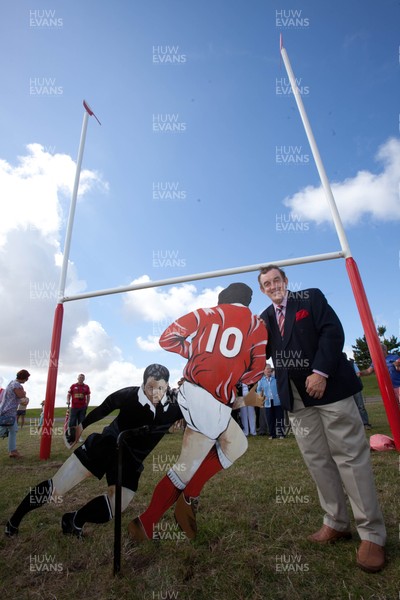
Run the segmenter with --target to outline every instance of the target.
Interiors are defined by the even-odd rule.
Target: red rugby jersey
[[[226,405],[232,402],[235,396],[235,385],[240,382],[250,384],[259,380],[263,373],[266,361],[267,332],[263,321],[251,313],[250,309],[240,304],[222,304],[212,308],[198,309],[174,321],[162,334],[159,341],[161,347],[168,351],[175,352],[188,359],[183,375],[189,381],[204,388],[218,400]],[[186,341],[189,336],[191,341]]]
[[[70,388],[69,392],[71,395],[71,408],[83,408],[87,406],[87,398],[90,394],[90,389],[88,385],[84,383],[82,384],[78,383],[74,383]]]

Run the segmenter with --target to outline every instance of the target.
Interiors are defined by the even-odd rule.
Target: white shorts
[[[231,418],[231,407],[220,402],[216,399],[205,389],[186,381],[180,386],[177,399],[188,427],[215,441],[226,429]]]

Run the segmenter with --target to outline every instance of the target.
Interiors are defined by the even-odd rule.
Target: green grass
[[[162,520],[164,530],[177,533],[176,539],[135,547],[129,543],[126,530],[127,522],[147,507],[154,486],[161,477],[159,466],[179,454],[182,437],[181,432],[167,436],[147,459],[138,494],[123,516],[123,543],[121,576],[114,578],[112,574],[113,552],[113,523],[98,526],[87,523],[85,540],[72,539],[59,533],[62,512],[76,509],[91,498],[105,491],[105,483],[90,479],[72,490],[59,505],[49,505],[29,514],[23,522],[17,539],[0,538],[0,579],[2,586],[2,599],[59,600],[88,597],[98,600],[129,599],[151,600],[169,598],[201,600],[346,600],[398,600],[400,589],[399,566],[399,526],[400,504],[399,483],[399,456],[397,452],[373,453],[372,460],[378,491],[388,530],[388,565],[382,573],[368,575],[355,567],[355,556],[359,541],[353,525],[354,540],[327,547],[316,547],[305,540],[306,535],[321,527],[322,515],[315,489],[292,435],[283,441],[269,440],[264,437],[250,438],[248,451],[233,467],[219,474],[208,483],[203,492],[198,517],[199,535],[193,543],[181,539],[175,527],[171,509]],[[9,460],[5,440],[1,440],[0,466],[1,470],[0,512],[2,525],[31,486],[51,476],[68,455],[58,434],[53,439],[51,460],[42,462],[38,459],[39,439],[26,427],[18,435],[18,446],[25,458],[19,461]],[[390,433],[382,403],[367,405],[373,427],[371,433]],[[50,559],[51,571],[37,568],[46,558]]]
[[[41,409],[39,408],[34,408],[32,409],[27,409],[26,418],[26,420],[29,420],[29,418],[36,419],[38,419],[41,413]],[[54,412],[54,416],[55,418],[64,419],[66,414],[66,408],[68,407],[64,406],[66,407],[55,407]],[[90,406],[88,410],[88,413],[96,407],[94,406]],[[111,415],[117,414],[118,412],[119,411],[114,411]]]
[[[362,382],[364,387],[363,394],[366,399],[371,398],[381,397],[381,395],[376,376],[374,373],[372,375],[368,376],[362,378]],[[41,408],[36,408],[32,409],[27,409],[27,414],[26,419],[29,420],[29,418],[35,419],[39,418],[41,412]],[[55,407],[54,412],[54,417],[64,419],[66,412],[66,406],[64,407]],[[91,405],[89,408],[89,412],[96,407]],[[117,414],[117,411],[111,414]]]
[[[363,394],[365,398],[377,397],[381,397],[381,393],[379,388],[377,379],[374,373],[368,376],[362,377],[362,382],[364,387],[363,390]]]

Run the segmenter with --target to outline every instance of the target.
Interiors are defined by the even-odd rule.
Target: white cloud
[[[173,286],[167,290],[159,288],[151,288],[129,292],[124,295],[124,301],[125,309],[128,314],[146,321],[153,321],[153,323],[162,322],[166,323],[165,327],[172,321],[178,317],[200,307],[208,307],[217,305],[217,299],[219,292],[223,289],[220,285],[213,289],[207,288],[199,292],[194,284],[185,283],[178,286]],[[144,275],[131,282],[131,284],[145,283],[150,281],[149,276]]]
[[[84,370],[86,378],[86,383],[91,387],[91,402],[94,406],[100,404],[108,395],[116,390],[130,386],[139,385],[142,383],[143,373],[147,363],[141,367],[137,367],[129,362],[121,360],[116,360],[110,362],[104,370],[96,368],[88,369]],[[68,386],[74,381],[68,381]],[[79,369],[76,374],[78,376]]]
[[[162,332],[177,318],[192,311],[197,308],[216,306],[218,295],[223,288],[219,286],[198,291],[195,285],[189,283],[185,283],[178,286],[173,286],[167,290],[155,287],[126,293],[124,297],[124,304],[126,313],[131,316],[152,323],[153,332],[145,338],[140,336],[135,339],[141,350],[148,352],[160,351],[158,340]],[[131,282],[132,284],[145,283],[151,280],[146,274]]]
[[[45,240],[36,229],[25,231],[12,231],[8,233],[5,244],[0,250],[0,291],[2,299],[2,309],[0,313],[0,329],[2,333],[2,342],[0,346],[0,362],[7,364],[19,364],[29,369],[29,365],[42,366],[44,353],[49,351],[54,310],[56,306],[60,271],[55,264],[54,256],[56,249],[53,244]],[[67,307],[68,315],[63,332],[63,338],[67,340],[73,333],[76,327],[87,320],[87,303],[82,302]],[[83,283],[76,279],[73,270],[69,274],[69,282],[74,287],[84,288]]]
[[[18,157],[18,165],[14,167],[5,161],[0,159],[0,187],[2,200],[0,226],[0,245],[5,243],[7,233],[13,230],[37,230],[47,239],[50,244],[57,245],[59,238],[59,233],[63,219],[60,200],[62,196],[71,197],[75,175],[76,165],[70,156],[63,154],[50,154],[39,144],[34,143],[27,146],[28,155]],[[109,188],[98,173],[82,169],[80,177],[79,194],[80,198],[95,186],[105,190]]]
[[[392,138],[383,144],[378,150],[376,157],[377,162],[382,163],[383,167],[380,173],[376,174],[366,171],[359,171],[355,177],[331,184],[333,194],[342,220],[345,225],[355,225],[366,216],[379,221],[391,221],[400,219],[400,201],[399,190],[400,168],[400,140]],[[298,219],[305,221],[314,221],[318,224],[325,222],[333,223],[330,211],[322,186],[317,187],[309,186],[290,197],[284,199],[284,203]]]
[[[32,144],[27,147],[27,155],[18,158],[18,166],[12,166],[4,160],[0,160],[0,193],[2,200],[0,208],[0,291],[2,298],[2,309],[0,313],[0,329],[2,333],[2,342],[0,346],[0,362],[6,365],[22,365],[27,368],[42,368],[48,357],[54,310],[57,300],[60,271],[60,232],[64,220],[61,197],[66,192],[70,197],[75,174],[75,163],[68,155],[50,154],[39,144]],[[68,307],[68,318],[63,331],[63,343],[67,343],[77,328],[88,321],[87,304],[83,302]],[[97,174],[87,170],[82,172],[81,195],[87,192],[94,186],[108,187]],[[71,262],[69,266],[67,287],[75,291],[82,291],[87,285],[79,279],[75,267]]]
[[[114,345],[111,339],[99,322],[91,320],[87,323],[77,327],[76,333],[71,340],[66,353],[73,355],[73,360],[78,364],[85,365],[86,370],[98,369],[100,371],[106,368],[112,361],[121,359],[122,353],[120,349]]]
[[[59,283],[61,263],[61,249],[60,238],[65,223],[75,175],[75,163],[70,156],[59,154],[48,154],[40,144],[30,144],[26,156],[19,157],[16,167],[0,159],[0,195],[2,199],[0,207],[0,291],[2,299],[2,308],[0,312],[0,327],[2,342],[0,346],[0,370],[3,384],[14,378],[18,369],[27,368],[32,374],[27,386],[32,406],[38,406],[45,394],[52,328]],[[126,381],[140,381],[142,369],[138,369],[132,364],[121,362],[121,353],[99,322],[90,320],[87,300],[65,304],[61,348],[61,358],[58,376],[57,401],[63,403],[70,385],[71,373],[85,370],[93,374],[93,382],[99,381],[100,395],[110,393],[112,384],[122,388]],[[99,174],[93,171],[81,170],[80,199],[96,186],[105,191],[108,187]],[[71,261],[68,268],[67,293],[77,293],[86,289],[86,282],[80,279],[76,266]],[[122,386],[120,378],[122,372],[127,377]]]
[[[137,343],[140,349],[147,352],[151,352],[158,351],[160,350],[159,341],[159,336],[150,335],[145,339],[140,336],[136,338]]]

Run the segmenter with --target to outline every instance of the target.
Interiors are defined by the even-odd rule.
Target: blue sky
[[[359,267],[375,321],[399,337],[399,191],[400,159],[399,122],[399,2],[368,0],[330,4],[315,1],[275,3],[258,0],[200,2],[172,0],[49,2],[44,6],[23,0],[3,6],[0,41],[2,92],[0,103],[0,285],[2,289],[0,375],[6,384],[20,367],[33,373],[27,389],[33,407],[44,398],[51,331],[83,113],[82,101],[85,97],[103,125],[89,121],[71,250],[67,294],[127,285],[141,278],[155,280],[340,250],[339,243],[279,51],[281,32],[345,227],[352,253]],[[56,405],[62,405],[68,388],[79,372],[85,372],[96,404],[116,388],[139,383],[145,365],[161,361],[171,369],[173,382],[178,380],[184,361],[157,348],[157,336],[175,318],[198,306],[214,305],[220,288],[240,279],[254,288],[252,310],[259,314],[269,302],[257,289],[256,272],[152,290],[66,303]],[[346,333],[346,351],[363,332],[343,260],[287,267],[292,288],[320,287],[340,317]]]

